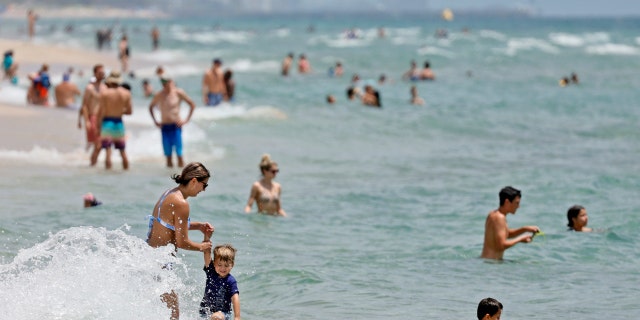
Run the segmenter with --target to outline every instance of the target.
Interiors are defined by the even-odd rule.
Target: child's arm
[[[211,250],[213,249],[209,248],[211,249],[206,249],[203,251],[204,261],[204,266],[205,268],[209,266],[212,260],[211,259]],[[210,238],[213,232],[205,232],[203,242],[210,242]]]
[[[231,297],[233,311],[234,313],[234,320],[239,320],[241,319],[240,314],[240,300],[239,295],[240,294],[236,293]]]

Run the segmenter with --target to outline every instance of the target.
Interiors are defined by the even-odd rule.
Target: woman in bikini
[[[262,179],[253,183],[248,201],[245,210],[246,213],[250,213],[254,202],[257,202],[258,212],[271,215],[287,216],[285,212],[281,207],[280,197],[281,195],[281,185],[273,180],[279,171],[277,163],[271,160],[269,154],[263,155],[259,165],[262,175]]]
[[[149,217],[149,228],[147,242],[151,247],[159,247],[172,244],[177,248],[195,251],[211,250],[213,244],[209,241],[195,242],[189,239],[188,230],[199,230],[205,234],[214,232],[214,228],[209,222],[190,222],[188,197],[194,197],[206,189],[211,174],[201,163],[193,162],[186,165],[180,175],[174,175],[172,178],[179,186],[168,190],[164,193],[156,204],[152,213]],[[178,298],[176,292],[162,294],[162,299],[172,311],[172,319],[179,319]],[[163,268],[170,268],[169,265]]]

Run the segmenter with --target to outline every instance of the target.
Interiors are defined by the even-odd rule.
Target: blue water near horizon
[[[416,17],[330,17],[237,17],[232,19],[118,20],[115,39],[124,25],[132,47],[134,114],[124,119],[129,133],[130,172],[121,172],[117,155],[113,172],[87,167],[88,156],[81,151],[40,149],[24,152],[0,148],[2,203],[0,234],[0,297],[8,319],[148,319],[169,318],[157,296],[172,287],[181,297],[182,319],[198,319],[197,308],[205,286],[201,253],[180,251],[176,269],[161,283],[152,280],[167,257],[167,250],[152,250],[145,245],[147,216],[162,192],[175,184],[168,177],[178,171],[164,168],[158,130],[153,126],[137,81],[152,78],[156,65],[162,64],[198,105],[192,122],[184,129],[186,161],[201,161],[215,173],[206,192],[190,200],[192,220],[211,221],[216,227],[214,243],[231,243],[239,249],[233,273],[239,283],[243,319],[473,318],[479,300],[494,296],[504,304],[503,318],[631,319],[638,313],[640,251],[637,231],[640,226],[639,109],[640,19],[457,18],[452,23]],[[510,184],[524,192],[520,209],[508,218],[509,226],[538,225],[546,235],[508,249],[502,262],[479,260],[486,214],[498,206],[498,190]],[[242,213],[251,183],[259,177],[258,163],[263,153],[270,153],[281,169],[277,179],[283,186],[283,205],[290,217],[283,219]],[[201,73],[219,56],[233,72],[237,86],[235,102],[213,109],[201,107],[200,90]],[[115,21],[77,19],[72,36],[63,32],[64,20],[43,20],[35,41],[94,49],[94,31]],[[391,80],[380,87],[382,110],[347,101],[344,93],[354,72],[372,84],[382,72]],[[279,76],[280,62],[288,52],[306,53],[315,72],[309,75]],[[566,232],[566,209],[575,204],[586,206],[594,233]],[[432,82],[406,82],[400,78],[411,60],[430,61],[438,80]],[[0,37],[19,38],[20,22],[3,21]],[[161,28],[161,50],[152,53],[148,31],[155,23]],[[91,209],[80,208],[82,195],[90,190],[105,204]],[[427,106],[409,105],[409,88],[416,85]],[[338,60],[346,67],[343,78],[330,78],[326,71]],[[559,78],[577,72],[581,84],[559,88]],[[344,30],[359,28],[360,39],[344,39]],[[339,102],[329,106],[323,101],[327,94],[334,94]],[[433,37],[438,28],[448,29],[448,39]],[[378,38],[378,27],[385,28],[385,38]],[[54,119],[68,121],[74,114]]]

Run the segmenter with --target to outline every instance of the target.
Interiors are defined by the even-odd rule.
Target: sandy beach
[[[5,137],[12,137],[0,143],[0,150],[31,151],[36,147],[57,149],[62,152],[73,150],[82,146],[82,139],[85,131],[77,129],[77,111],[61,108],[34,106],[16,102],[22,100],[8,97],[16,94],[17,88],[11,86],[6,79],[0,82],[0,134]],[[61,73],[71,66],[76,70],[84,70],[85,76],[76,82],[81,89],[89,77],[92,66],[100,62],[108,68],[117,68],[119,64],[116,58],[109,54],[87,50],[51,45],[36,44],[18,40],[0,39],[0,50],[5,51],[10,49],[14,50],[14,59],[19,65],[18,72],[22,82],[27,73],[36,71],[42,63],[49,63],[52,75]],[[49,100],[53,103],[53,95]],[[54,84],[58,82],[55,78]]]
[[[101,63],[108,69],[114,69],[119,67],[119,63],[115,55],[109,52],[98,52],[91,50],[85,50],[78,48],[74,48],[52,45],[47,45],[34,43],[24,40],[20,40],[0,39],[0,49],[3,53],[8,50],[13,50],[14,54],[14,61],[19,64],[18,72],[21,77],[38,70],[39,66],[45,63],[49,64],[52,73],[60,72],[72,66],[77,70],[82,69],[90,69],[94,64]]]

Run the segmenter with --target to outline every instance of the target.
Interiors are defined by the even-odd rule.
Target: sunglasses
[[[279,169],[275,169],[277,170],[270,170],[271,173],[275,174],[279,173]]]
[[[208,183],[202,182],[204,181],[198,181],[201,182],[203,185],[203,191],[206,190],[207,186],[208,188]]]

